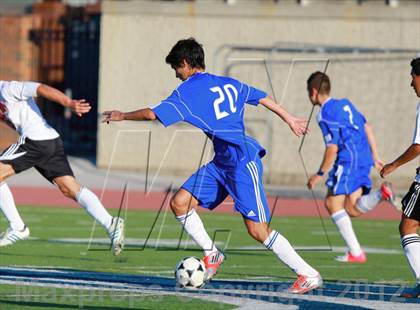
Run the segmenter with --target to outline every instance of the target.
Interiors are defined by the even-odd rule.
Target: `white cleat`
[[[8,246],[13,244],[17,242],[17,241],[24,240],[29,238],[30,232],[28,227],[24,226],[24,230],[14,230],[10,227],[4,232],[0,235],[0,247]]]
[[[323,283],[322,277],[318,274],[317,276],[313,277],[306,276],[302,275],[298,275],[297,279],[294,283],[288,290],[290,293],[299,294],[303,294],[315,289],[320,288],[322,287]]]
[[[112,220],[111,225],[108,230],[108,234],[110,239],[111,239],[111,247],[113,255],[117,256],[118,255],[122,252],[124,245],[124,220],[120,218],[116,217],[115,216]]]

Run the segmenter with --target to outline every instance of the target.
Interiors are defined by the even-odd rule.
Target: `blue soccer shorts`
[[[334,195],[348,195],[354,192],[360,188],[363,190],[363,194],[367,194],[370,192],[372,184],[369,176],[370,172],[372,166],[354,167],[349,163],[336,163],[331,171],[330,170],[328,181],[327,179],[326,184],[330,191]]]
[[[256,160],[245,163],[241,163],[233,169],[223,169],[219,167],[213,162],[211,162],[202,167],[187,180],[181,187],[193,195],[202,207],[212,210],[216,208],[229,194],[233,198],[234,204],[234,209],[239,212],[246,218],[255,222],[270,222],[270,213],[262,181],[263,167],[260,159],[258,157]]]

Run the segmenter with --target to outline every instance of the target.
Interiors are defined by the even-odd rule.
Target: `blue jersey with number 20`
[[[222,77],[203,72],[195,74],[178,86],[170,96],[152,109],[160,121],[165,127],[183,121],[201,129],[213,142],[215,154],[214,162],[221,167],[234,167],[241,161],[249,161],[265,155],[265,150],[252,138],[245,134],[244,121],[244,113],[245,103],[258,105],[259,100],[268,95],[264,92],[228,77]]]

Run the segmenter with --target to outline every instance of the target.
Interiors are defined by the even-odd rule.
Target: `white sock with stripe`
[[[205,229],[203,223],[194,208],[186,214],[181,216],[176,216],[176,218],[183,226],[188,235],[203,249],[205,256],[207,256],[213,252],[217,250],[211,239]]]
[[[359,198],[356,203],[356,207],[360,212],[365,213],[374,209],[379,203],[382,199],[381,189],[378,189],[366,195],[364,195]]]
[[[420,284],[420,238],[418,234],[410,234],[403,236],[401,239],[401,243],[405,253],[405,255],[407,259],[418,284]]]
[[[362,250],[360,245],[354,232],[352,225],[351,220],[346,211],[343,209],[332,214],[331,217],[341,235],[350,251],[352,255],[357,256],[361,254]]]
[[[291,245],[286,238],[285,238],[278,232],[273,230],[270,234],[268,238],[263,242],[266,248],[273,251],[276,256],[286,265],[293,271],[298,274],[313,277],[317,276],[319,273],[307,263],[303,259],[294,249]]]
[[[86,187],[82,186],[79,192],[77,193],[76,198],[77,201],[87,212],[90,215],[97,221],[106,229],[108,230],[111,225],[112,220],[112,216],[106,210],[101,202],[95,194]]]
[[[20,231],[24,229],[25,225],[19,214],[15,204],[13,196],[7,184],[4,182],[0,184],[0,209],[5,216],[9,223],[10,227],[14,230],[18,230]]]

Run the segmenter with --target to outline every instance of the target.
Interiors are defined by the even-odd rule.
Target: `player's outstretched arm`
[[[376,140],[373,133],[373,130],[370,124],[369,123],[365,123],[365,130],[368,140],[372,154],[375,164],[375,168],[380,171],[383,168],[384,164],[382,160],[380,159],[376,143]]]
[[[417,157],[420,153],[420,144],[412,144],[406,151],[395,160],[391,163],[385,165],[380,172],[381,177],[384,178],[391,173],[400,166],[412,160]]]
[[[278,104],[270,97],[265,97],[258,102],[264,106],[271,111],[278,115],[284,122],[288,124],[291,129],[297,136],[301,136],[307,133],[308,130],[307,125],[307,121],[303,119],[300,119],[292,115],[286,110]]]
[[[70,98],[59,90],[45,84],[41,84],[37,89],[37,95],[62,105],[69,108],[76,114],[80,117],[84,114],[89,112],[91,109],[90,103],[86,102],[86,99],[75,100]]]
[[[102,114],[103,118],[102,122],[119,121],[127,120],[140,121],[152,121],[157,119],[156,114],[150,108],[146,108],[130,112],[123,112],[116,110],[110,111],[106,111]]]

